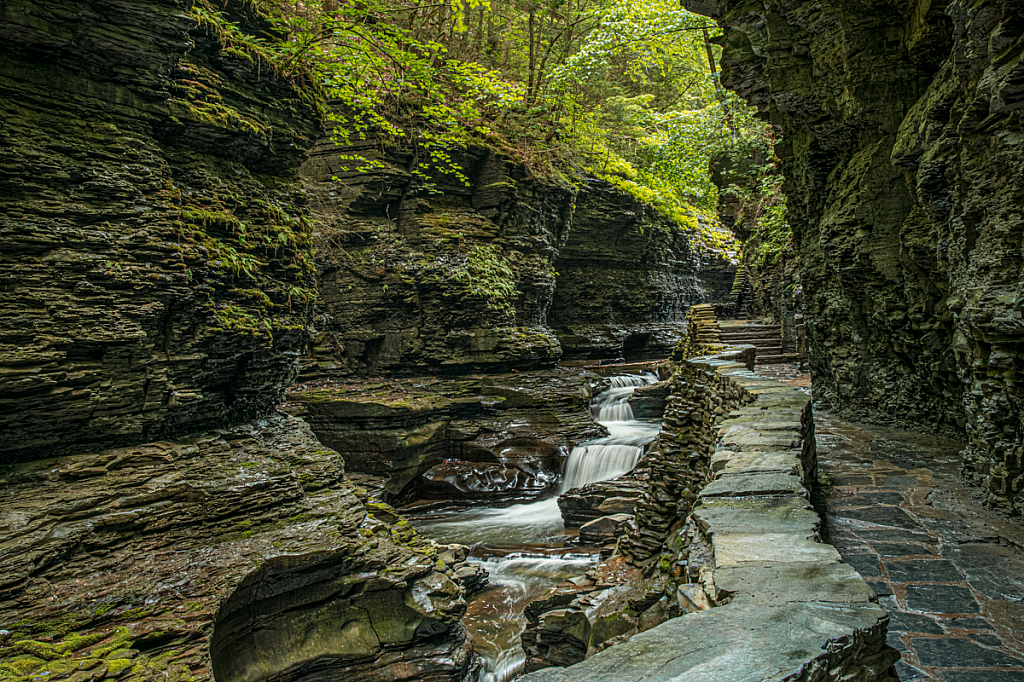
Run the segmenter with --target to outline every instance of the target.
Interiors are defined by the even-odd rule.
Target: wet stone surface
[[[867,580],[890,615],[888,642],[903,655],[895,669],[902,681],[975,682],[1024,682],[1024,530],[1019,523],[993,514],[974,500],[958,473],[960,442],[874,426],[846,424],[818,410],[816,416],[819,468],[828,481],[824,532],[843,558]]]

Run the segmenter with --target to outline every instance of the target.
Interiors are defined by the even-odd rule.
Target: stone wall
[[[596,180],[575,191],[531,178],[523,167],[489,150],[469,149],[451,155],[468,186],[436,166],[425,171],[432,188],[412,172],[419,158],[415,148],[381,147],[380,143],[341,147],[324,138],[314,148],[304,168],[318,221],[320,292],[317,339],[306,376],[343,376],[368,372],[405,373],[522,370],[552,366],[559,358],[665,356],[677,338],[688,305],[725,296],[735,267],[728,261],[694,250],[693,236],[649,207]],[[341,156],[356,153],[374,159],[379,167],[367,172],[351,171]]]
[[[727,301],[736,266],[725,258],[694,248],[688,235],[651,209],[603,182],[592,182],[582,188],[576,200],[572,225],[553,265],[558,277],[547,323],[556,330],[566,358],[595,358],[623,356],[627,361],[665,357],[680,337],[688,307],[696,303]]]
[[[37,3],[21,0],[0,9],[0,34],[5,46],[0,63],[0,222],[4,243],[0,256],[0,462],[59,454],[95,444],[135,443],[268,413],[297,373],[297,352],[305,345],[314,289],[305,202],[297,172],[304,151],[319,133],[319,121],[294,87],[239,51],[225,49],[187,14],[188,3],[176,0]],[[234,2],[228,6],[251,31],[263,29]]]
[[[1008,512],[1024,510],[1021,402],[1021,249],[1024,184],[1016,170],[1023,161],[1019,136],[1024,70],[1024,33],[1017,4],[998,0],[951,0],[947,2],[879,3],[724,0],[687,0],[686,7],[714,18],[725,28],[722,81],[758,108],[784,135],[776,150],[783,163],[790,218],[798,251],[815,395],[846,415],[885,421],[897,420],[931,428],[966,429],[965,474],[984,487],[988,502]]]
[[[522,678],[530,682],[572,682],[597,679],[664,681],[683,679],[727,681],[844,679],[852,682],[897,681],[892,668],[900,654],[886,645],[887,614],[877,605],[875,594],[852,567],[842,564],[837,550],[819,541],[819,518],[810,505],[809,492],[817,470],[810,397],[788,386],[756,376],[743,365],[718,356],[685,361],[690,408],[727,412],[725,420],[711,419],[714,451],[694,448],[691,458],[703,462],[704,476],[676,476],[681,482],[703,478],[707,484],[679,497],[687,509],[694,503],[686,524],[658,548],[660,573],[666,576],[658,586],[670,593],[672,604],[662,608],[660,622],[647,612],[647,622],[593,647],[597,625],[594,591],[572,598],[590,605],[572,612],[573,602],[551,613],[554,633],[527,630],[523,644],[564,641],[566,632],[591,636],[590,656],[547,660],[547,665],[572,665],[542,669]],[[722,399],[736,391],[750,402],[731,411],[722,410]],[[624,574],[642,564],[635,560],[617,569]],[[623,546],[627,553],[638,544],[634,541]],[[655,542],[666,535],[649,535]]]

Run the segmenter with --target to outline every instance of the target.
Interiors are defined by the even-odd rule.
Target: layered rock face
[[[726,302],[736,266],[718,255],[696,249],[689,237],[656,212],[605,183],[596,182],[584,187],[577,197],[572,226],[554,264],[558,278],[547,322],[555,329],[566,357],[614,357],[620,354],[629,360],[665,357],[678,339],[687,310],[695,303]]]
[[[484,502],[506,499],[528,499],[554,492],[567,455],[578,442],[607,435],[605,429],[593,420],[588,409],[598,377],[590,372],[563,370],[444,379],[431,378],[395,379],[380,384],[359,380],[325,386],[301,385],[289,392],[286,410],[307,419],[320,441],[342,453],[350,471],[381,477],[387,499],[398,504],[414,500],[460,500]]]
[[[303,196],[296,170],[302,154],[318,133],[318,120],[289,82],[275,77],[240,51],[225,49],[186,14],[187,2],[164,0],[142,3],[111,1],[86,3],[6,3],[0,15],[0,31],[5,47],[0,67],[0,212],[4,246],[0,253],[0,318],[0,461],[55,455],[88,443],[140,442],[268,412],[296,373],[296,353],[305,341],[314,285]]]
[[[318,256],[321,297],[314,354],[316,375],[343,375],[367,370],[378,372],[468,371],[485,368],[552,366],[561,353],[557,338],[544,323],[555,282],[553,260],[571,224],[572,192],[528,180],[522,171],[489,152],[477,149],[454,156],[454,162],[470,183],[468,187],[436,167],[429,173],[430,190],[414,172],[419,159],[414,149],[341,148],[326,139],[316,145],[304,167],[320,225],[322,243]],[[359,172],[339,156],[359,153],[380,165],[370,172]]]
[[[0,191],[2,287],[0,345],[0,463],[33,459],[0,468],[0,676],[6,679],[303,680],[462,680],[472,663],[471,645],[461,625],[466,579],[479,587],[479,572],[463,564],[467,550],[420,541],[409,524],[346,479],[342,457],[318,443],[305,423],[272,410],[297,371],[315,293],[308,220],[298,169],[306,146],[321,134],[317,118],[294,87],[238,48],[228,48],[189,15],[190,2],[6,2],[0,12],[5,51],[0,61]],[[264,29],[249,4],[227,3],[231,19],[258,37]]]
[[[452,155],[452,162],[468,186],[443,167],[417,168],[420,157],[414,148],[384,147],[377,143],[340,147],[326,139],[317,144],[304,167],[319,224],[320,314],[317,319],[318,336],[308,377],[373,372],[402,373],[492,371],[546,367],[563,358],[665,352],[674,342],[688,306],[720,294],[731,282],[733,267],[728,261],[695,252],[691,245],[694,235],[605,183],[593,182],[577,192],[531,179],[523,168],[494,153],[476,148]],[[348,157],[358,154],[373,161],[375,168],[359,171]]]
[[[989,503],[1008,511],[1024,512],[1021,404],[1021,283],[1024,185],[1017,170],[1024,159],[1019,130],[1024,90],[1024,30],[1016,4],[994,0],[858,4],[833,0],[823,3],[686,0],[687,8],[714,17],[725,29],[722,81],[760,109],[784,134],[777,151],[783,163],[803,287],[810,360],[817,396],[849,415],[966,430],[965,473],[984,487]]]
[[[457,572],[464,568],[465,550],[418,540],[412,527],[384,505],[367,502],[345,477],[341,457],[319,444],[301,420],[277,414],[241,427],[209,431],[177,441],[158,442],[9,467],[0,477],[0,618],[6,630],[0,653],[0,673],[11,679],[67,679],[208,680],[235,682],[276,679],[459,680],[471,662],[470,645],[459,621],[466,607]]]

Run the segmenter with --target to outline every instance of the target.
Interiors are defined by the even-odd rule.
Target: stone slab
[[[827,563],[790,563],[770,566],[735,566],[718,568],[714,572],[714,583],[716,588],[734,594],[734,603],[753,603],[764,606],[779,606],[787,603],[820,601],[850,604],[872,602],[875,595],[853,567],[845,564]]]
[[[969,588],[946,585],[908,585],[906,589],[907,596],[906,600],[909,610],[936,613],[980,613],[981,609]]]
[[[782,432],[778,435],[770,433],[746,432],[736,432],[728,434],[721,439],[721,446],[725,449],[741,452],[781,451],[789,450],[799,452],[801,444],[801,439],[798,433],[790,435]]]
[[[928,634],[944,634],[943,630],[935,619],[931,617],[923,615],[900,612],[895,612],[890,615],[889,632],[897,631]]]
[[[962,671],[944,671],[943,676],[944,682],[1024,682],[1024,671],[1017,670],[973,671],[964,670]]]
[[[715,478],[725,474],[778,473],[795,476],[803,481],[803,466],[796,454],[792,452],[771,452],[737,453],[729,451],[722,452],[732,452],[732,456],[719,460],[721,467],[716,471],[716,458],[712,457],[712,470],[715,474]]]
[[[870,507],[862,509],[844,510],[836,513],[837,519],[850,519],[864,523],[868,523],[880,526],[896,527],[911,530],[924,530],[921,525],[902,509],[895,507]]]
[[[766,473],[762,474],[725,474],[710,483],[701,490],[699,498],[728,497],[769,496],[792,496],[807,497],[807,491],[801,482],[801,478],[796,475],[776,473]]]
[[[961,582],[964,578],[955,565],[950,562],[939,559],[931,560],[904,560],[896,561],[888,560],[884,562],[888,573],[890,582],[904,583],[915,582]]]
[[[855,631],[878,630],[886,613],[873,604],[858,605],[798,603],[775,607],[735,603],[675,618],[567,668],[548,668],[519,678],[524,682],[591,682],[598,680],[621,682],[711,682],[738,681],[779,682],[788,679],[813,660],[830,658],[838,663],[845,647],[839,642]],[[897,652],[892,652],[893,663]]]
[[[837,550],[830,545],[819,543],[800,534],[768,533],[750,535],[730,535],[718,534],[714,536],[714,555],[717,568],[765,563],[818,562],[823,563],[839,563],[841,559]]]
[[[784,498],[734,499],[725,498],[704,500],[692,511],[692,516],[705,532],[715,535],[720,533],[727,534],[777,532],[796,534],[809,538],[815,537],[821,521],[805,499],[797,497]]]
[[[750,433],[756,433],[776,435],[791,433],[798,436],[802,432],[799,417],[774,421],[748,422],[739,422],[732,420],[720,422],[718,431],[719,436],[723,437],[729,434]]]
[[[985,648],[966,639],[956,638],[933,639],[929,638],[914,638],[912,643],[920,662],[927,667],[952,668],[975,667],[1024,667],[1024,661],[1000,652]]]
[[[847,555],[843,554],[843,562],[851,566],[862,576],[869,578],[881,576],[881,571],[879,563],[879,558],[876,554]]]

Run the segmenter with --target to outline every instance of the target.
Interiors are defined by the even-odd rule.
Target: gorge
[[[383,119],[347,139],[337,134],[338,114],[359,118],[356,102],[325,96],[292,53],[282,67],[265,50],[283,31],[260,2],[179,0],[12,0],[0,6],[0,320],[0,680],[418,681],[591,680],[1014,680],[1024,673],[1020,514],[1024,511],[1020,341],[1024,327],[1020,102],[1024,94],[1024,12],[1011,0],[842,1],[684,0],[693,36],[717,21],[721,72],[708,91],[723,103],[733,90],[772,125],[793,241],[774,257],[757,256],[757,220],[729,203],[731,175],[721,171],[720,218],[706,209],[657,201],[641,173],[608,155],[580,163],[571,182],[491,131],[467,143],[429,145],[428,115],[390,139]],[[494,115],[506,128],[545,126],[528,99],[523,119]],[[482,26],[488,8],[466,5],[447,20]],[[606,108],[637,112],[638,100],[605,93]],[[766,334],[773,352],[728,340]],[[569,132],[542,133],[554,159]],[[383,10],[370,23],[385,36]]]

